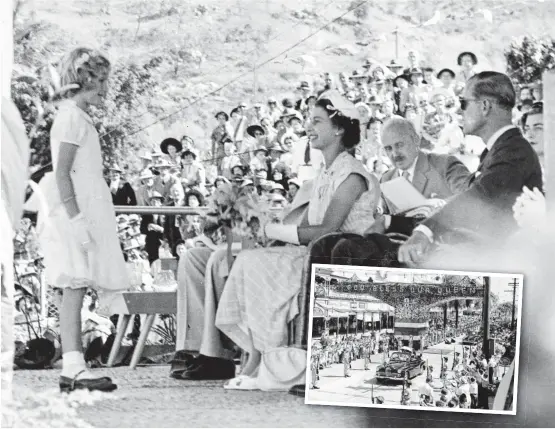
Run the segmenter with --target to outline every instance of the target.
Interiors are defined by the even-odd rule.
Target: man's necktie
[[[402,177],[406,179],[406,180],[410,182],[410,175],[408,171],[404,171],[402,174]]]
[[[311,157],[310,151],[311,149],[310,144],[310,140],[308,140],[307,143],[305,150],[304,157],[304,161],[305,165],[310,165]]]
[[[486,147],[480,156],[480,163],[482,163],[487,155],[489,151]]]

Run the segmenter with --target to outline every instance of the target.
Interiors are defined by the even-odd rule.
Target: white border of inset
[[[312,336],[314,301],[314,282],[316,269],[321,268],[335,269],[335,271],[360,269],[366,271],[377,270],[382,271],[402,273],[435,274],[499,277],[504,277],[513,279],[517,278],[520,284],[520,292],[516,303],[518,307],[517,322],[517,330],[513,398],[513,409],[510,411],[503,411],[472,409],[462,409],[391,405],[359,404],[351,404],[343,402],[311,401],[308,397],[309,389],[305,389],[305,404],[310,405],[315,405],[349,407],[366,408],[387,409],[410,410],[440,412],[474,414],[485,414],[515,416],[517,412],[518,400],[518,384],[520,352],[520,346],[522,323],[522,306],[524,279],[523,274],[492,273],[467,271],[440,270],[420,269],[392,268],[361,266],[321,264],[312,264],[310,288],[310,304],[308,330],[307,359],[307,368],[305,376],[305,384],[307,387],[310,383],[310,364],[312,348]]]

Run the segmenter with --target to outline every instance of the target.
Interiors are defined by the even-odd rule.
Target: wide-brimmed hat
[[[292,100],[288,98],[286,98],[282,100],[282,103],[283,107],[288,108],[293,108],[294,106],[294,104]]]
[[[477,56],[472,52],[466,51],[461,53],[460,53],[457,58],[457,63],[460,67],[462,64],[462,57],[465,56],[470,56],[472,60],[474,65],[475,65],[478,63]]]
[[[275,151],[279,152],[284,153],[286,152],[278,142],[275,142],[269,149],[269,151]]]
[[[183,147],[182,143],[178,140],[174,138],[166,138],[161,142],[160,147],[162,153],[167,154],[168,154],[168,146],[171,145],[175,147],[177,152],[181,152],[183,148]]]
[[[263,133],[265,135],[266,133],[263,127],[257,124],[247,127],[247,134],[254,138],[255,137],[254,133],[256,132],[254,131],[259,131]]]
[[[401,64],[397,63],[395,59],[393,59],[387,67],[392,70],[393,73],[396,73],[396,70],[399,70],[403,68],[403,67]]]
[[[117,163],[113,163],[110,168],[109,170],[111,171],[115,171],[121,173],[123,173],[122,169],[121,169]]]
[[[163,195],[157,191],[153,191],[152,195],[150,196],[150,200],[156,199],[160,199],[163,200]]]
[[[145,159],[151,161],[152,161],[152,156],[150,152],[145,151],[145,153],[144,151],[142,155],[140,155],[141,160],[142,159]]]
[[[124,251],[128,251],[133,249],[140,248],[144,246],[144,240],[140,240],[140,236],[139,238],[131,238],[125,241],[124,246]],[[142,243],[140,242],[143,241]]]
[[[308,81],[301,81],[301,82],[298,88],[296,89],[313,89]]]
[[[449,73],[453,79],[457,76],[456,75],[454,71],[448,68],[443,68],[437,73],[436,77],[439,79],[443,73]]]
[[[293,178],[294,179],[290,179],[288,182],[289,185],[294,185],[298,187],[300,190],[301,184],[300,180]]]
[[[364,62],[362,66],[363,68],[368,69],[372,67],[374,63],[371,58],[367,58]]]
[[[239,113],[239,107],[237,107],[233,108],[230,112],[230,116],[231,116],[235,113]]]
[[[168,169],[173,167],[172,164],[169,163],[168,160],[164,159],[162,159],[159,163],[154,166],[157,169],[168,168]]]
[[[409,77],[411,77],[413,75],[422,75],[423,77],[423,73],[422,69],[421,69],[417,67],[413,67],[415,68],[411,68],[408,73]]]
[[[272,191],[277,190],[281,191],[285,191],[285,188],[281,184],[274,182],[272,182]]]
[[[296,111],[295,112],[288,116],[287,119],[287,123],[290,124],[292,120],[299,120],[301,123],[303,120],[303,118],[300,112]]]
[[[252,180],[248,179],[243,179],[242,184],[241,182],[241,187],[245,187],[251,185],[255,186],[254,185],[254,182]]]
[[[229,115],[226,112],[222,111],[220,111],[215,114],[215,117],[217,120],[220,115],[224,115],[226,121],[230,120],[229,119]]]
[[[165,155],[159,150],[161,149],[158,148],[152,151],[151,156],[153,158],[161,157]]]
[[[274,202],[287,202],[286,198],[282,195],[278,193],[273,193],[271,197],[271,201]]]
[[[144,169],[140,174],[139,178],[141,181],[144,180],[150,179],[155,177],[151,170],[149,169]]]
[[[255,148],[254,147],[253,154],[255,155],[259,152],[264,152],[266,154],[268,153],[268,149],[264,146],[259,146]]]

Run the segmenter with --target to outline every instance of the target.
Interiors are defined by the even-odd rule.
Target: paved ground
[[[133,371],[126,367],[102,370],[120,383],[120,389],[113,394],[109,395],[91,405],[81,405],[77,410],[78,417],[95,427],[357,427],[367,427],[366,415],[363,409],[311,406],[304,405],[304,398],[298,398],[286,393],[248,392],[229,392],[222,389],[223,382],[216,381],[210,382],[178,381],[168,377],[169,366],[140,367]],[[14,376],[14,389],[25,388],[40,392],[51,390],[53,395],[59,394],[52,389],[57,383],[59,371],[55,370],[42,370],[40,371],[15,371]]]
[[[343,364],[335,364],[330,367],[320,371],[320,390],[313,389],[309,390],[308,398],[311,403],[339,403],[363,405],[372,405],[371,399],[373,390],[374,397],[383,396],[385,405],[400,406],[402,390],[402,383],[388,382],[389,383],[378,382],[375,376],[377,367],[384,362],[384,354],[373,355],[368,370],[364,371],[364,360],[360,359],[352,362],[351,378],[345,378]],[[442,356],[449,356],[449,368],[451,368],[454,351],[463,352],[461,343],[450,345],[443,343],[431,347],[423,352],[423,358],[427,365],[432,365],[434,382],[432,384],[437,394],[443,385],[439,380]],[[425,383],[427,372],[412,379],[411,394],[411,406],[419,405],[418,388]]]

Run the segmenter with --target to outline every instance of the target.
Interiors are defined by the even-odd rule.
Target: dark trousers
[[[471,409],[476,409],[478,405],[478,399],[477,394],[472,394],[470,395],[471,403]]]

